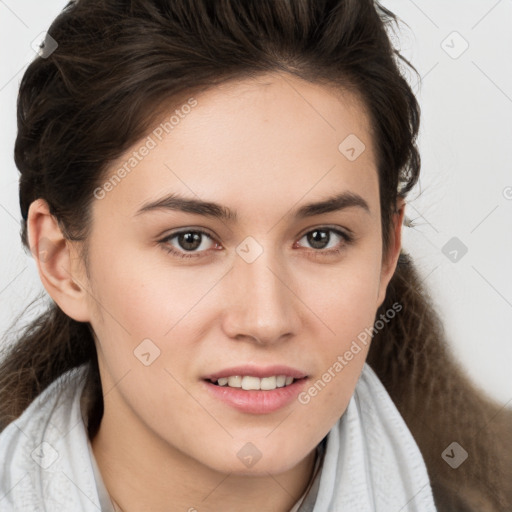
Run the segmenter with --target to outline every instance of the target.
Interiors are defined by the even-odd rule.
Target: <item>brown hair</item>
[[[353,92],[362,102],[370,118],[378,167],[384,256],[388,252],[397,196],[405,197],[418,181],[421,161],[416,145],[421,108],[400,70],[401,61],[416,69],[393,48],[386,30],[398,21],[395,15],[372,0],[130,0],[81,0],[69,3],[47,31],[59,46],[54,50],[49,37],[42,55],[32,62],[23,76],[19,92],[15,160],[20,173],[20,203],[23,220],[21,238],[28,249],[26,220],[29,206],[37,197],[46,200],[68,239],[87,241],[93,195],[111,163],[149,131],[156,119],[181,95],[204,90],[229,80],[253,77],[272,71],[286,72],[306,80]],[[439,318],[410,258],[403,251],[378,316],[397,302],[404,306],[399,315],[374,337],[367,360],[386,387],[415,438],[425,459],[438,510],[491,511],[512,508],[510,462],[504,456],[511,453],[510,438],[511,411],[501,409],[472,385],[450,356]],[[0,366],[0,429],[19,416],[39,393],[65,371],[88,362],[87,391],[90,403],[89,437],[94,437],[102,418],[103,400],[95,347],[90,325],[72,320],[52,301],[47,310],[25,328],[4,356]],[[441,458],[442,451],[455,440],[470,454],[468,460],[455,471]]]

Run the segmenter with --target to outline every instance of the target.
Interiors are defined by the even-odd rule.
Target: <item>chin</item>
[[[260,476],[277,475],[293,468],[307,456],[306,452],[302,458],[300,455],[300,447],[293,449],[292,453],[282,453],[274,447],[267,446],[260,450],[249,442],[244,444],[241,449],[238,446],[234,449],[235,457],[232,456],[233,452],[229,451],[215,460],[211,467],[220,472],[225,473],[229,473],[240,476]],[[220,465],[218,461],[222,461]]]

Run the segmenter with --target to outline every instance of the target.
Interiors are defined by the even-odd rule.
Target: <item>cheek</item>
[[[313,311],[318,312],[322,322],[315,349],[319,369],[305,395],[303,402],[309,402],[304,406],[310,409],[312,414],[320,411],[326,422],[335,421],[345,410],[353,393],[367,356],[371,341],[371,335],[377,308],[377,293],[380,273],[377,258],[364,260],[360,258],[357,263],[340,266],[340,272],[329,280],[329,286],[321,289],[310,284],[305,289],[309,290],[306,296]]]
[[[213,313],[212,299],[209,293],[224,273],[196,267],[183,270],[165,263],[165,258],[151,258],[138,254],[131,248],[121,251],[114,264],[100,264],[104,260],[99,253],[95,254],[93,297],[90,302],[96,311],[93,327],[100,341],[101,349],[115,376],[129,369],[138,369],[140,363],[136,358],[137,351],[147,347],[163,356],[158,362],[162,363],[164,359],[176,366],[179,360],[186,358],[185,349],[189,351],[196,349],[194,340],[201,340],[200,331]]]
[[[166,317],[169,303],[173,301],[172,288],[169,288],[166,300],[158,295],[159,288],[154,285],[161,286],[156,278],[156,269],[143,265],[132,249],[118,250],[115,258],[107,258],[102,245],[98,242],[95,248],[95,253],[91,255],[92,292],[91,303],[94,313],[91,323],[99,342],[99,347],[108,362],[114,377],[120,372],[125,372],[137,362],[133,352],[144,339],[159,339],[169,322]]]
[[[341,263],[337,269],[322,270],[323,276],[318,272],[304,281],[302,287],[302,299],[318,316],[323,322],[325,329],[324,341],[328,342],[332,349],[341,350],[346,341],[355,337],[365,328],[373,324],[376,312],[380,277],[380,267],[377,260],[354,254],[353,258]]]

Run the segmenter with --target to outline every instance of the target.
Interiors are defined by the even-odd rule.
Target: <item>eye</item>
[[[206,232],[202,230],[196,229],[194,230],[190,229],[188,230],[181,231],[168,236],[161,241],[166,251],[178,257],[184,258],[199,257],[203,255],[202,253],[206,251],[203,241],[205,237],[213,242],[213,238]],[[179,246],[178,249],[169,242],[174,239]],[[202,250],[197,250],[202,247]]]
[[[341,252],[345,246],[349,244],[353,241],[353,237],[347,233],[340,231],[340,230],[328,227],[319,227],[306,233],[299,241],[304,239],[313,247],[315,255],[332,255]],[[340,242],[336,243],[336,238],[343,240],[340,245]],[[329,247],[329,244],[334,240],[334,244]],[[333,233],[336,234],[334,238],[330,235]]]

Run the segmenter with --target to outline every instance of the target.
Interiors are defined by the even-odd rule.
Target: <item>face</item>
[[[215,470],[243,474],[276,474],[294,467],[312,451],[347,408],[365,361],[369,346],[360,335],[373,324],[391,274],[384,274],[377,168],[367,118],[354,97],[286,76],[268,75],[260,79],[229,83],[202,93],[172,109],[152,131],[110,167],[92,205],[93,221],[89,245],[88,313],[96,338],[105,402],[105,421],[110,421],[137,442],[186,457]],[[308,206],[337,197],[342,198],[321,207]],[[171,129],[165,124],[175,113]],[[206,206],[189,201],[215,203]]]

